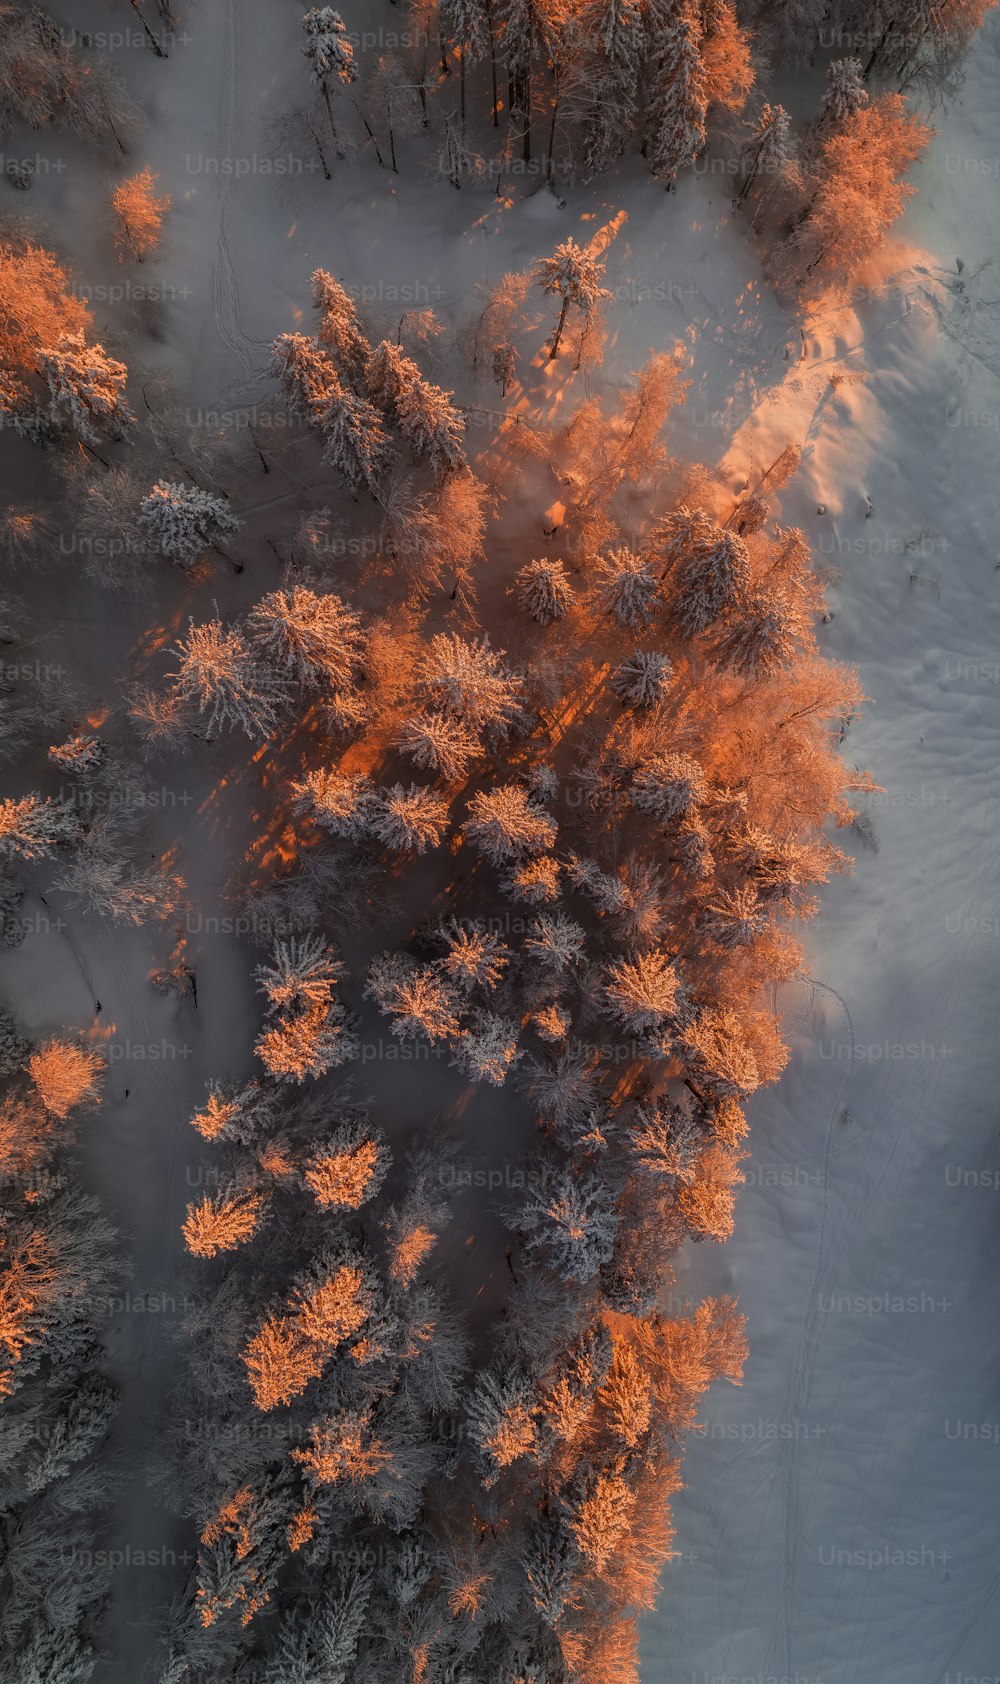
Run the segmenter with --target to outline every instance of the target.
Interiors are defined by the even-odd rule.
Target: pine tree
[[[598,570],[598,597],[606,611],[613,614],[619,623],[633,629],[641,629],[650,623],[659,585],[646,558],[623,548],[613,550],[600,562]]]
[[[268,594],[252,607],[247,617],[247,626],[254,649],[286,678],[313,690],[350,691],[355,683],[362,647],[361,619],[337,594],[294,584]]]
[[[612,688],[622,701],[635,708],[650,708],[661,702],[668,692],[673,674],[672,664],[662,652],[637,650],[617,667],[611,679]]]
[[[32,794],[19,799],[0,800],[0,859],[32,860],[51,857],[59,846],[77,841],[81,833],[80,822],[73,805]]]
[[[908,114],[901,96],[888,93],[856,111],[823,137],[813,172],[814,190],[806,213],[778,253],[779,271],[808,296],[816,296],[831,285],[846,284],[878,247],[888,227],[898,218],[914,189],[901,180],[904,171],[916,160],[930,139],[930,130],[918,117]]]
[[[377,796],[369,780],[363,775],[321,769],[308,773],[302,781],[293,783],[291,787],[296,811],[307,815],[324,829],[347,840],[358,841],[371,834],[377,803]]]
[[[302,20],[307,42],[303,50],[310,64],[312,81],[319,87],[326,109],[338,156],[344,156],[333,113],[331,89],[354,82],[357,78],[353,47],[347,35],[346,27],[340,14],[327,6],[312,8],[305,13]]]
[[[103,1061],[97,1052],[74,1042],[52,1037],[40,1045],[27,1061],[26,1068],[30,1079],[46,1111],[62,1120],[81,1105],[93,1105],[99,1097],[104,1067]]]
[[[116,223],[115,240],[120,260],[141,262],[157,245],[164,216],[171,206],[170,195],[157,197],[154,190],[157,177],[147,168],[116,186],[111,195],[111,204]]]
[[[737,884],[730,889],[721,888],[706,908],[703,921],[705,928],[715,942],[727,949],[751,946],[755,940],[766,932],[770,924],[766,911],[761,905],[754,886]]]
[[[466,925],[453,918],[442,925],[440,934],[447,949],[441,965],[450,982],[463,993],[469,993],[478,987],[491,992],[497,987],[509,963],[510,951],[505,942],[490,932]]]
[[[561,911],[550,914],[542,914],[531,921],[524,942],[524,954],[548,971],[558,975],[573,970],[583,960],[585,945],[585,932],[577,922]]]
[[[682,1000],[682,983],[669,957],[661,952],[640,953],[634,960],[621,960],[609,967],[604,988],[604,996],[609,1015],[622,1029],[638,1035],[661,1030],[673,1021]]]
[[[736,7],[728,0],[701,0],[701,59],[705,98],[709,106],[717,105],[733,115],[743,110],[755,79],[751,56],[751,34],[739,25]]]
[[[420,100],[410,72],[405,64],[394,53],[382,53],[379,57],[369,84],[371,90],[373,114],[384,117],[388,131],[391,168],[398,174],[395,138],[411,136],[420,129],[422,118]]]
[[[396,784],[380,793],[372,818],[372,833],[385,845],[396,850],[421,854],[432,848],[440,846],[449,823],[450,815],[448,802],[428,787],[412,783],[408,786]]]
[[[460,411],[450,401],[453,395],[420,378],[402,391],[397,399],[395,413],[400,430],[418,459],[426,456],[432,469],[442,475],[457,473],[468,467],[463,441],[466,423]]]
[[[704,772],[696,760],[682,753],[655,754],[644,762],[634,774],[630,786],[631,799],[637,809],[665,823],[684,819],[706,799],[707,787]]]
[[[356,1036],[348,1027],[344,1009],[338,1002],[327,1006],[315,1005],[293,1015],[282,1016],[262,1031],[255,1044],[255,1050],[270,1075],[278,1080],[300,1084],[308,1078],[317,1078],[359,1057],[360,1046]]]
[[[509,341],[501,341],[494,346],[491,358],[491,374],[500,391],[502,398],[506,396],[507,391],[516,378],[517,354],[514,346]]]
[[[515,588],[519,605],[542,625],[546,626],[565,617],[576,598],[566,573],[564,563],[557,558],[530,561],[515,574]]]
[[[371,348],[359,322],[356,306],[346,289],[325,270],[317,267],[310,276],[314,306],[320,317],[317,340],[332,359],[338,371],[351,386],[360,390],[363,381],[365,365]]]
[[[504,664],[503,652],[493,650],[487,637],[469,642],[454,633],[441,633],[432,638],[421,680],[422,686],[443,713],[459,720],[471,730],[506,739],[512,727],[522,716],[521,698],[517,680]]]
[[[261,1684],[334,1684],[346,1684],[353,1674],[360,1641],[368,1628],[368,1610],[372,1587],[370,1577],[350,1569],[341,1571],[338,1578],[323,1583],[322,1593],[292,1607],[280,1625],[274,1651],[266,1660],[260,1673]]]
[[[243,1192],[234,1194],[224,1193],[205,1197],[197,1203],[189,1204],[182,1231],[188,1251],[194,1256],[207,1258],[236,1248],[252,1239],[260,1227],[265,1200],[261,1193]]]
[[[341,1124],[317,1146],[302,1172],[303,1182],[322,1210],[357,1210],[376,1196],[382,1186],[391,1163],[391,1154],[381,1137],[362,1116]]]
[[[708,96],[705,70],[701,55],[701,27],[695,0],[676,0],[655,41],[656,65],[650,128],[650,154],[653,175],[672,187],[681,168],[693,163],[705,145]]]
[[[740,148],[740,161],[742,181],[736,202],[742,202],[760,179],[768,180],[772,186],[794,186],[800,177],[791,130],[791,116],[780,104],[764,103]]]
[[[400,734],[399,746],[420,768],[435,771],[448,780],[464,777],[469,765],[481,752],[478,738],[462,721],[438,712],[420,712],[405,722]]]
[[[265,672],[240,631],[234,627],[227,628],[217,619],[198,625],[191,620],[188,633],[175,648],[179,663],[170,681],[174,694],[206,717],[209,730],[240,728],[253,738],[267,738],[276,729],[284,699],[273,678]]]
[[[110,358],[99,344],[88,344],[82,332],[62,337],[55,348],[39,351],[38,368],[49,389],[49,419],[57,429],[74,433],[88,446],[96,448],[105,438],[120,442],[135,419],[123,391],[129,374],[125,365]]]
[[[317,414],[317,425],[324,439],[323,460],[340,470],[354,494],[363,486],[374,494],[388,471],[393,452],[379,413],[371,403],[341,385],[337,378]]]
[[[459,998],[449,981],[432,966],[419,967],[409,955],[384,954],[372,962],[364,994],[374,999],[382,1012],[393,1017],[391,1032],[404,1041],[422,1037],[432,1042],[452,1039],[459,1031]]]
[[[668,584],[670,611],[676,620],[682,637],[690,638],[704,632],[737,607],[746,594],[750,576],[749,557],[745,543],[736,533],[719,528],[699,534],[695,543],[681,557],[673,569]]]
[[[185,568],[192,568],[205,549],[234,536],[243,524],[230,510],[227,500],[205,491],[201,488],[168,481],[160,481],[155,484],[140,505],[137,524],[170,560]]]
[[[558,245],[553,256],[538,260],[531,276],[544,292],[558,295],[561,300],[560,313],[549,354],[549,360],[556,359],[569,312],[572,308],[583,317],[585,327],[592,323],[599,303],[612,297],[611,293],[599,284],[606,265],[587,248],[582,248],[571,238]]]
[[[484,1471],[483,1484],[488,1488],[495,1484],[500,1475],[523,1457],[533,1457],[537,1443],[537,1427],[534,1415],[534,1397],[530,1383],[524,1374],[510,1367],[482,1372],[478,1377],[468,1405],[467,1418],[469,1434]]]
[[[75,736],[49,748],[48,758],[59,770],[82,779],[100,770],[107,763],[108,751],[107,744],[93,734]]]
[[[824,125],[840,123],[868,104],[869,95],[864,83],[863,68],[859,59],[855,57],[846,57],[832,62],[827,68],[827,85],[822,102],[822,121]]]
[[[523,1055],[518,1046],[518,1023],[514,1020],[486,1010],[474,1013],[470,1024],[460,1032],[454,1043],[451,1062],[473,1081],[486,1082],[494,1086],[502,1086],[511,1070],[515,1067]]]
[[[325,1005],[332,999],[336,985],[344,973],[344,966],[334,958],[331,948],[322,935],[313,933],[300,938],[279,939],[274,945],[271,963],[256,967],[254,976],[260,990],[267,998],[269,1010],[282,1013],[307,1010],[317,1005]]]
[[[589,0],[580,22],[584,41],[592,44],[591,55],[584,59],[578,74],[579,85],[569,92],[569,101],[582,107],[582,172],[586,180],[606,173],[625,149],[636,128],[643,65],[647,43],[644,22],[644,8],[635,0]]]
[[[494,866],[501,866],[512,860],[543,853],[553,845],[556,835],[556,822],[528,798],[528,794],[521,786],[511,784],[476,793],[470,801],[467,818],[462,828],[463,838],[474,845]]]
[[[611,1258],[619,1220],[610,1189],[594,1174],[576,1176],[563,1166],[547,1166],[543,1184],[518,1208],[515,1219],[519,1230],[526,1235],[525,1246],[565,1281],[585,1284],[594,1279],[601,1267]]]

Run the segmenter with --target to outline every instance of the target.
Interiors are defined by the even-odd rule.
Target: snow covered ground
[[[166,366],[194,412],[255,404],[266,342],[299,320],[314,265],[330,267],[387,323],[409,305],[432,305],[447,322],[467,320],[474,282],[529,263],[571,233],[584,238],[623,206],[629,219],[608,255],[614,291],[606,366],[580,380],[611,385],[680,337],[692,350],[692,389],[669,429],[672,451],[725,467],[734,489],[794,439],[807,455],[781,506],[838,574],[825,650],[858,666],[869,703],[844,747],[881,782],[853,878],[832,885],[807,942],[811,981],[789,986],[782,1001],[794,1054],[780,1088],[759,1095],[735,1238],[724,1248],[687,1248],[677,1298],[736,1291],[749,1320],[751,1351],[743,1389],[715,1388],[685,1455],[687,1489],[674,1504],[680,1556],[668,1572],[660,1611],[644,1623],[643,1676],[653,1684],[777,1678],[823,1684],[937,1684],[1000,1675],[1000,1604],[993,1541],[1000,1473],[1000,1378],[992,1345],[999,1289],[1000,1175],[992,1075],[1000,930],[996,819],[1000,670],[997,628],[1000,406],[1000,159],[1000,16],[992,17],[937,141],[914,175],[920,191],[883,266],[853,309],[823,314],[805,335],[762,284],[755,256],[730,216],[726,177],[695,172],[670,199],[631,162],[615,178],[557,199],[526,181],[505,198],[429,180],[425,142],[406,143],[398,178],[365,157],[328,183],[311,171],[267,172],[266,120],[304,68],[297,55],[297,7],[200,0],[165,64],[140,47],[121,49],[117,66],[147,118],[134,158],[155,168],[174,202],[162,255],[139,273],[161,295],[158,334],[133,340],[133,366]],[[117,933],[67,911],[0,960],[0,987],[31,1033],[93,1020],[95,996],[113,1049],[108,1103],[85,1149],[86,1174],[127,1232],[137,1263],[113,1349],[126,1400],[118,1446],[129,1475],[113,1543],[132,1555],[115,1574],[115,1655],[100,1684],[139,1679],[151,1649],[148,1621],[183,1572],[183,1537],[140,1465],[173,1362],[180,1222],[197,1160],[186,1123],[207,1078],[245,1070],[254,1012],[246,953],[214,925],[234,825],[247,824],[249,791],[228,791],[215,834],[205,810],[213,769],[203,762],[163,808],[156,845],[178,839],[202,924],[190,933],[199,980],[199,1012],[152,995],[145,977],[162,955],[162,935]],[[65,169],[38,170],[30,207],[91,292],[99,330],[131,325],[138,302],[108,293],[121,279],[93,210],[107,186],[94,158],[64,147]],[[122,668],[140,626],[164,607],[157,585],[137,618],[107,638],[101,594],[75,590],[59,626],[60,658],[95,682]],[[122,28],[122,12],[85,0],[72,7],[75,28]],[[356,29],[399,26],[392,11],[370,0],[347,20]],[[272,489],[277,537],[300,492],[288,478]],[[256,557],[238,589],[266,588],[276,567]],[[223,612],[234,580],[212,579]]]

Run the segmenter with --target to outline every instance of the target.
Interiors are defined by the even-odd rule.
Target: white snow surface
[[[996,1137],[997,801],[1000,368],[1000,162],[1000,16],[993,14],[914,180],[920,189],[868,290],[806,329],[772,297],[729,206],[726,176],[688,172],[670,197],[632,159],[606,181],[556,197],[527,178],[505,198],[432,180],[430,140],[400,142],[401,175],[380,171],[369,151],[324,179],[263,174],[265,121],[294,80],[306,94],[298,7],[265,0],[198,0],[166,64],[137,46],[115,61],[147,119],[128,169],[150,164],[174,199],[161,254],[130,275],[165,292],[162,340],[132,338],[132,371],[166,365],[190,405],[229,410],[263,395],[266,343],[308,316],[308,272],[320,264],[355,288],[387,326],[409,305],[432,305],[448,323],[466,319],[475,282],[530,263],[570,235],[583,239],[624,206],[629,220],[609,251],[610,335],[604,368],[577,376],[571,395],[610,387],[680,337],[692,351],[692,388],[668,427],[675,453],[722,466],[735,490],[793,438],[806,455],[780,506],[839,575],[822,641],[829,655],[858,665],[869,704],[844,743],[848,760],[870,768],[886,792],[868,799],[876,848],[855,837],[856,873],[831,885],[806,943],[810,980],[790,985],[779,1000],[794,1053],[781,1085],[758,1096],[734,1240],[686,1250],[677,1275],[676,1304],[719,1290],[739,1294],[752,1348],[742,1388],[714,1387],[685,1450],[686,1489],[675,1502],[678,1558],[667,1571],[659,1611],[643,1622],[642,1677],[651,1684],[744,1680],[826,1684],[941,1684],[1000,1675],[1000,1585],[995,1550],[1000,1465],[1000,1370],[994,1341],[1000,1298],[1000,1156]],[[248,950],[223,933],[194,933],[199,1009],[154,995],[145,978],[165,947],[158,929],[127,934],[63,909],[64,930],[42,928],[0,959],[0,993],[32,1034],[92,1021],[96,994],[110,1045],[165,1049],[112,1064],[107,1102],[84,1142],[84,1174],[126,1232],[136,1267],[111,1350],[126,1401],[115,1444],[129,1475],[111,1542],[132,1556],[114,1575],[111,1658],[97,1684],[139,1680],[150,1660],[153,1615],[186,1573],[180,1554],[149,1571],[135,1565],[138,1550],[182,1551],[188,1535],[146,1483],[142,1461],[176,1354],[178,1228],[200,1158],[187,1123],[208,1079],[246,1072],[257,1015]],[[122,282],[94,208],[106,192],[103,165],[79,148],[46,140],[38,150],[68,166],[38,173],[28,206],[59,251],[94,288]],[[201,916],[218,917],[235,824],[250,825],[252,791],[234,790],[213,842],[211,758],[191,757],[186,798],[157,819],[156,846],[176,842]],[[59,650],[73,670],[115,686],[137,628],[108,628],[106,598],[83,587],[57,602]],[[168,629],[272,586],[274,562],[250,561],[238,588],[222,569],[200,595],[158,575],[150,594]],[[85,0],[52,9],[69,27],[128,29],[131,11]],[[400,12],[372,1],[344,12],[350,29],[401,28]],[[112,349],[130,310],[96,292],[93,310]],[[258,492],[290,516],[298,488],[277,476]],[[471,398],[472,380],[450,366],[427,373]],[[551,374],[554,405],[570,376],[562,361]],[[485,1117],[503,1118],[504,1096],[487,1095]],[[425,1100],[416,1083],[403,1099],[416,1118]],[[8,491],[28,459],[18,446]]]

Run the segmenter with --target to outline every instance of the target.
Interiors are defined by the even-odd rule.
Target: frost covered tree
[[[119,184],[112,190],[111,205],[115,221],[115,242],[120,260],[141,262],[158,244],[163,219],[171,204],[170,195],[157,196],[155,192],[156,176],[147,168]]]
[[[412,783],[408,786],[396,784],[380,792],[372,816],[371,829],[377,839],[394,850],[421,854],[440,845],[448,827],[450,815],[448,801],[428,787]]]
[[[696,535],[690,547],[685,549],[671,571],[668,581],[669,609],[683,637],[690,638],[704,632],[737,607],[746,594],[750,577],[750,560],[744,540],[734,532],[708,526]]]
[[[255,1043],[255,1049],[270,1076],[278,1080],[300,1084],[308,1078],[317,1078],[358,1057],[360,1049],[357,1038],[349,1027],[344,1007],[338,1001],[327,1005],[318,1004],[291,1014],[281,1014],[265,1027]]]
[[[749,31],[741,26],[735,5],[729,0],[701,0],[702,37],[700,47],[706,101],[709,106],[721,106],[725,111],[735,114],[743,109],[755,79],[751,53],[752,39]]]
[[[185,568],[191,568],[207,548],[234,536],[243,524],[230,510],[227,499],[212,494],[197,486],[189,486],[169,481],[158,481],[140,504],[137,521],[139,529],[174,563]]]
[[[379,1132],[370,1126],[367,1117],[359,1116],[340,1124],[314,1147],[302,1173],[302,1181],[322,1210],[357,1211],[377,1195],[391,1166],[391,1154]]]
[[[456,113],[450,112],[446,115],[444,133],[437,157],[437,174],[440,179],[445,180],[457,190],[461,190],[463,180],[478,181],[485,172],[485,161],[467,139],[461,120]]]
[[[303,421],[319,434],[324,441],[324,458],[340,470],[355,493],[363,485],[374,492],[387,470],[393,453],[379,411],[363,397],[344,386],[331,355],[315,341],[301,334],[282,334],[273,342],[270,369],[281,385],[290,419]]]
[[[354,60],[354,51],[341,15],[329,6],[309,8],[302,20],[306,41],[303,51],[310,64],[311,79],[319,88],[326,108],[338,155],[341,159],[344,155],[334,116],[330,90],[357,81],[357,70]]]
[[[529,1379],[524,1373],[508,1366],[486,1370],[478,1376],[467,1406],[467,1423],[470,1437],[483,1471],[483,1484],[488,1488],[494,1484],[501,1474],[522,1458],[534,1456],[537,1446],[536,1398]]]
[[[560,312],[549,354],[549,361],[556,359],[570,309],[576,311],[583,319],[585,327],[593,322],[600,302],[611,298],[612,294],[600,285],[605,266],[601,259],[587,248],[580,247],[572,238],[558,245],[553,256],[539,259],[532,272],[532,278],[544,292],[557,295],[560,299]]]
[[[0,801],[0,858],[25,861],[51,857],[59,847],[79,841],[82,827],[76,808],[70,803],[57,801],[34,794],[20,798],[10,798]]]
[[[630,787],[631,800],[637,809],[665,823],[677,821],[688,817],[692,810],[703,803],[707,794],[707,784],[703,770],[697,761],[683,753],[660,753],[646,758],[633,775]]]
[[[661,652],[637,650],[617,667],[611,679],[612,688],[622,701],[635,708],[650,708],[662,701],[669,690],[673,669],[668,657]]]
[[[623,1029],[637,1035],[661,1030],[672,1022],[682,1001],[682,985],[672,961],[665,953],[654,951],[639,954],[634,960],[621,960],[609,967],[604,986],[604,999],[611,1019]]]
[[[451,401],[453,395],[421,378],[401,392],[395,406],[396,418],[401,432],[418,458],[426,457],[432,469],[441,475],[459,473],[468,466],[463,439],[466,426],[464,417]]]
[[[457,472],[468,466],[463,443],[465,420],[451,402],[451,394],[423,379],[417,364],[389,341],[382,341],[371,354],[366,365],[365,380],[369,396],[393,418],[418,458],[426,456],[434,470],[443,474]]]
[[[378,411],[367,400],[341,385],[338,379],[329,390],[325,402],[317,416],[317,424],[324,439],[323,459],[339,470],[355,494],[363,487],[375,493],[386,474],[392,459],[392,450]]]
[[[772,187],[779,185],[792,186],[799,180],[799,170],[789,114],[780,104],[764,103],[741,145],[739,155],[742,179],[736,202],[741,203],[759,181],[767,181]]]
[[[51,885],[71,897],[71,904],[80,904],[112,922],[135,926],[168,918],[176,912],[184,884],[176,874],[157,865],[138,867],[112,848],[92,844],[90,837]]]
[[[488,637],[469,641],[454,633],[440,633],[431,640],[421,677],[421,686],[441,712],[462,722],[472,731],[506,739],[513,727],[523,716],[519,682],[504,664],[504,653],[491,647]]]
[[[577,922],[561,912],[540,915],[530,922],[524,941],[524,953],[548,971],[557,975],[572,971],[583,959],[585,944],[585,932]]]
[[[564,617],[577,598],[566,574],[564,562],[557,558],[543,558],[526,563],[515,575],[515,591],[520,606],[542,625],[547,626]]]
[[[419,966],[407,956],[388,954],[373,961],[364,993],[374,999],[383,1013],[392,1017],[391,1032],[403,1041],[424,1037],[432,1043],[453,1039],[459,1032],[459,997],[448,979],[432,966]]]
[[[813,191],[805,214],[776,256],[779,276],[808,296],[817,296],[829,287],[847,283],[877,249],[888,227],[898,218],[915,189],[901,178],[929,142],[930,130],[922,120],[908,112],[899,94],[886,94],[856,110],[823,138],[812,171]]]
[[[737,884],[728,889],[721,888],[706,908],[702,924],[714,941],[724,948],[731,949],[749,946],[769,929],[770,923],[766,910],[760,903],[756,889],[750,884]]]
[[[361,388],[365,366],[371,347],[361,327],[354,301],[344,287],[325,270],[318,268],[310,276],[314,307],[319,315],[318,342],[333,360],[340,373],[349,384],[357,389]]]
[[[868,104],[869,94],[864,82],[863,66],[857,57],[846,57],[832,62],[827,68],[827,86],[822,99],[822,116],[821,121],[824,126],[840,123]]]
[[[478,988],[493,992],[500,981],[510,960],[510,951],[505,942],[498,936],[488,931],[464,924],[453,918],[443,924],[440,932],[447,951],[440,965],[452,984],[466,994]]]
[[[546,1163],[540,1186],[519,1206],[514,1220],[525,1237],[525,1248],[566,1281],[583,1284],[592,1280],[612,1256],[619,1220],[612,1191],[594,1174],[575,1175],[567,1167]]]
[[[622,153],[635,133],[643,68],[648,45],[643,7],[635,0],[588,0],[581,17],[581,35],[588,48],[570,68],[566,102],[580,113],[582,175],[588,180],[605,173]]]
[[[191,620],[188,633],[174,648],[179,663],[169,682],[174,695],[206,717],[209,730],[241,728],[251,738],[265,738],[272,734],[279,721],[284,696],[273,675],[267,673],[241,632],[235,627],[225,628],[217,618],[199,625]]]
[[[128,376],[127,366],[109,357],[100,344],[88,344],[83,332],[64,336],[53,349],[42,349],[38,357],[38,368],[49,389],[49,420],[58,431],[72,433],[93,449],[105,439],[121,441],[135,420],[124,391]]]
[[[248,1191],[210,1195],[189,1204],[182,1231],[187,1250],[196,1257],[212,1257],[247,1243],[260,1230],[265,1202],[262,1194]]]
[[[516,378],[517,362],[517,354],[514,346],[509,341],[501,341],[493,347],[490,366],[493,379],[499,388],[503,399],[507,391]]]
[[[649,153],[653,175],[672,188],[681,169],[694,162],[705,145],[708,98],[705,69],[701,53],[701,25],[695,0],[674,0],[656,33],[654,48],[656,58],[649,125]]]
[[[374,71],[369,80],[371,99],[370,109],[376,122],[384,119],[388,134],[390,162],[394,172],[398,173],[396,150],[396,137],[406,138],[417,132],[423,123],[420,99],[412,74],[404,62],[395,53],[387,52],[379,55]]]
[[[332,591],[318,591],[299,584],[292,584],[270,593],[253,605],[247,617],[247,628],[253,648],[286,679],[312,690],[350,691],[356,680],[363,643],[360,616]]]
[[[492,46],[492,33],[488,6],[485,0],[440,0],[438,11],[441,29],[447,37],[458,48],[460,81],[460,121],[464,130],[466,120],[466,72],[468,66],[474,66],[485,58]]]
[[[295,810],[310,817],[322,828],[346,840],[359,841],[371,834],[378,798],[371,782],[365,775],[321,768],[308,773],[304,779],[291,785]]]
[[[340,1570],[338,1578],[329,1577],[323,1582],[321,1592],[295,1604],[289,1609],[279,1627],[273,1652],[267,1658],[260,1673],[261,1684],[344,1684],[354,1671],[360,1642],[368,1627],[368,1610],[372,1587],[370,1576],[353,1569]]]
[[[321,935],[313,933],[301,938],[280,939],[275,943],[271,963],[257,967],[254,974],[259,988],[266,996],[270,1010],[282,1012],[302,1010],[331,1001],[337,983],[343,975],[344,967],[334,956],[325,938]]]
[[[634,630],[644,628],[651,621],[658,592],[658,583],[648,559],[625,548],[611,550],[599,564],[597,578],[597,595],[605,610],[613,614],[619,623]]]
[[[468,815],[462,829],[463,838],[474,846],[495,866],[501,866],[512,860],[544,853],[554,845],[557,829],[555,821],[541,808],[530,800],[528,792],[520,785],[510,784],[475,793],[469,804]]]
[[[437,711],[421,711],[405,722],[400,732],[399,746],[419,768],[434,771],[449,780],[464,777],[471,763],[481,752],[479,738],[460,720]]]
[[[488,1083],[493,1086],[502,1086],[511,1070],[515,1067],[522,1055],[518,1047],[518,1021],[487,1011],[479,1011],[474,1014],[470,1023],[456,1038],[453,1046],[451,1062],[473,1081]]]

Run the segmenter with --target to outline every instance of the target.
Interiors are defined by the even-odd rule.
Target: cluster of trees
[[[511,620],[497,646],[464,604],[461,630],[438,617],[448,590],[415,589],[405,630],[299,564],[236,624],[192,627],[161,702],[163,713],[237,726],[285,755],[273,825],[297,860],[283,887],[260,892],[280,932],[255,974],[265,1001],[256,1078],[212,1090],[192,1123],[215,1153],[183,1232],[205,1284],[176,1417],[200,1422],[196,1442],[177,1440],[184,1497],[201,1539],[196,1568],[170,1622],[163,1681],[252,1673],[266,1681],[399,1678],[576,1684],[635,1679],[635,1612],[651,1606],[671,1544],[667,1499],[678,1480],[676,1449],[713,1377],[739,1378],[745,1340],[734,1304],[712,1300],[682,1318],[661,1313],[673,1255],[686,1239],[722,1241],[731,1233],[750,1094],[780,1074],[786,1053],[765,992],[800,964],[791,924],[815,911],[814,887],[846,864],[824,826],[852,818],[847,792],[868,782],[842,765],[838,743],[860,699],[854,675],[820,658],[813,629],[825,606],[804,535],[777,520],[770,501],[798,466],[793,445],[736,501],[705,472],[661,511],[662,423],[683,386],[676,357],[655,358],[610,417],[592,400],[551,429],[519,463],[502,432],[496,440],[511,497],[549,460],[562,492],[564,520],[534,560],[502,551]],[[366,1012],[385,1019],[387,1041],[427,1048],[460,1087],[508,1085],[536,1119],[535,1141],[504,1210],[512,1283],[503,1314],[470,1320],[443,1285],[450,1145],[435,1130],[395,1155],[374,1117],[351,1097],[349,1070]],[[398,359],[374,354],[339,289],[326,277],[313,283],[331,314],[314,341],[347,392],[389,415]],[[330,901],[345,883],[364,901],[374,952],[352,976],[331,948]],[[381,952],[388,907],[409,912],[410,938]],[[576,301],[581,321],[598,305],[600,270],[595,255]],[[482,344],[495,346],[512,291],[479,323]],[[421,912],[406,903],[409,862],[419,862]],[[579,247],[543,273],[582,274]],[[436,469],[443,487],[465,476]]]
[[[107,1463],[106,1440],[118,1407],[118,1391],[106,1374],[102,1333],[124,1273],[116,1235],[94,1200],[79,1187],[71,1149],[77,1120],[99,1099],[102,1061],[82,1040],[53,1037],[34,1047],[20,1034],[8,1013],[0,1010],[0,1070],[5,1094],[0,1107],[0,1589],[5,1609],[0,1668],[11,1684],[88,1679],[95,1663],[95,1624],[108,1589],[108,1572],[100,1545],[115,1478]]]
[[[342,16],[328,7],[309,10],[303,19],[312,82],[322,97],[324,113],[299,113],[328,169],[324,143],[345,156],[344,130],[334,119],[334,95],[346,94],[379,164],[398,168],[396,140],[435,125],[441,135],[440,173],[456,187],[499,168],[535,168],[569,181],[602,175],[634,148],[668,186],[706,150],[712,123],[731,145],[755,93],[761,102],[750,118],[750,133],[768,120],[767,85],[770,69],[810,67],[825,53],[834,79],[839,65],[856,64],[861,85],[895,83],[898,90],[948,86],[993,0],[962,0],[962,4],[918,0],[872,8],[847,0],[822,5],[783,0],[671,0],[652,6],[632,0],[411,0],[407,48],[358,63]],[[505,133],[491,147],[500,158],[488,167],[483,152],[490,126]],[[830,114],[825,101],[820,130]]]

